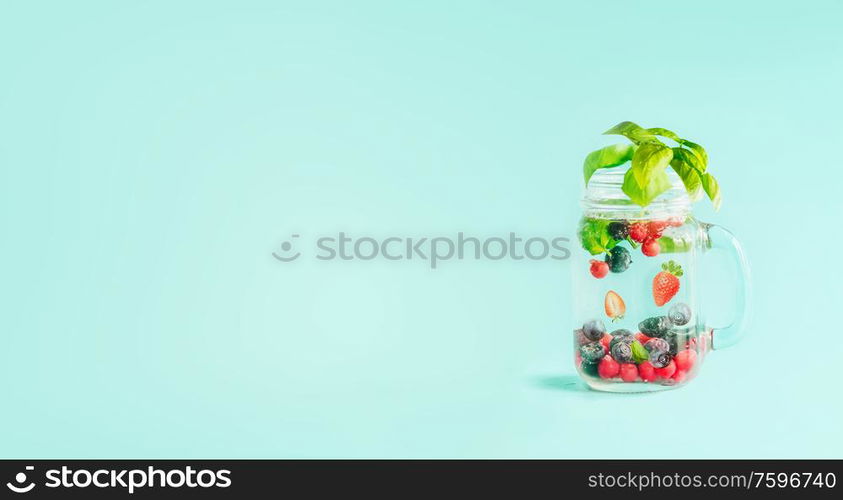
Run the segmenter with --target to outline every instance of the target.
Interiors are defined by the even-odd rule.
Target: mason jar
[[[591,177],[582,200],[582,216],[578,228],[578,246],[572,251],[573,333],[575,363],[579,374],[592,389],[613,392],[644,392],[670,389],[685,385],[699,374],[705,358],[711,350],[726,347],[738,341],[745,329],[749,290],[749,267],[739,243],[730,232],[719,226],[698,221],[692,214],[691,202],[679,176],[668,168],[672,187],[645,207],[634,204],[621,190],[627,167],[599,170]],[[732,291],[736,305],[734,322],[721,327],[708,325],[701,295],[701,264],[706,255],[715,250],[726,252],[735,266],[735,282]]]

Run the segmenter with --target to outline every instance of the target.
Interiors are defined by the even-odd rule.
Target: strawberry
[[[634,241],[639,243],[643,243],[647,237],[649,232],[648,225],[645,221],[632,224],[629,228],[629,237]]]
[[[626,311],[625,304],[620,295],[613,291],[608,291],[605,297],[604,305],[607,316],[613,320],[622,319]]]
[[[594,259],[590,259],[590,271],[592,275],[596,278],[600,279],[605,277],[609,272],[609,265],[605,262]]]
[[[682,268],[675,261],[671,260],[662,264],[662,271],[657,274],[654,278],[652,286],[653,297],[656,305],[660,307],[670,301],[678,292],[680,288],[680,283],[679,279],[683,274]]]

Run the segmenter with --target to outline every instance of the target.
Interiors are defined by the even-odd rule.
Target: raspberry
[[[620,368],[620,364],[616,361],[610,356],[605,356],[600,362],[598,366],[598,373],[601,378],[608,379],[615,377],[618,375]]]
[[[642,252],[645,256],[652,257],[657,256],[660,252],[660,246],[656,238],[652,237],[648,237],[643,244],[641,248]]]
[[[649,361],[645,361],[638,366],[639,375],[643,381],[648,382],[653,382],[656,378],[655,369]]]
[[[662,236],[664,229],[668,226],[668,222],[664,221],[651,221],[648,225],[648,235],[652,238],[656,239]]]
[[[637,222],[639,223],[632,224],[629,229],[629,235],[632,240],[640,243],[644,242],[648,235],[648,227],[647,223],[643,222]]]
[[[637,333],[636,335],[635,333],[635,338],[643,345],[645,345],[652,337],[647,336],[643,333]]]
[[[635,364],[631,363],[625,363],[620,365],[620,375],[621,379],[625,382],[635,382],[638,377],[638,370]]]
[[[608,275],[609,271],[609,265],[605,262],[594,259],[590,259],[590,272],[594,277],[599,279],[603,278]]]
[[[612,336],[607,333],[602,338],[599,342],[603,345],[604,349],[604,352],[608,354],[610,342],[612,341]]]
[[[676,371],[676,364],[672,359],[669,364],[661,368],[657,368],[654,370],[656,375],[661,378],[667,379],[673,376]]]
[[[691,370],[695,362],[697,355],[695,351],[688,349],[680,352],[676,354],[674,358],[678,370],[687,372]]]

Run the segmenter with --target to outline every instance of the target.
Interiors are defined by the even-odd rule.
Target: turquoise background
[[[842,457],[839,247],[843,242],[840,149],[843,76],[840,2],[707,2],[695,5],[628,2],[164,2],[4,2],[0,26],[0,182],[2,213],[0,392],[0,456],[18,457]],[[422,261],[321,262],[312,257],[314,238],[343,231],[358,236],[507,235],[574,236],[583,155],[610,140],[598,134],[621,119],[674,129],[707,147],[726,200],[719,214],[700,202],[699,217],[724,224],[741,237],[754,267],[755,318],[745,342],[710,356],[700,377],[683,390],[644,396],[593,393],[572,382],[569,261],[452,261],[433,271]],[[293,232],[305,256],[285,265],[270,257]]]

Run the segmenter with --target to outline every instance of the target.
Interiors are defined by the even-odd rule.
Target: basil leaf
[[[610,221],[602,219],[587,219],[583,224],[580,230],[580,240],[582,247],[592,255],[600,254],[614,247],[618,243],[609,234],[607,228]]]
[[[678,142],[682,145],[689,148],[698,156],[702,163],[702,171],[706,170],[708,163],[708,157],[706,152],[704,148],[697,144],[690,141],[681,138]]]
[[[647,184],[654,171],[662,171],[666,168],[673,157],[673,151],[666,146],[660,143],[643,143],[635,152],[632,159],[632,165],[630,169],[636,177],[636,180],[642,185]]]
[[[603,168],[608,168],[618,166],[631,160],[636,148],[633,144],[617,144],[602,148],[591,153],[585,159],[583,166],[583,170],[586,186],[589,180],[596,170]]]
[[[668,138],[679,143],[681,140],[678,135],[671,131],[663,128],[650,128],[646,129],[648,133]]]
[[[639,364],[645,361],[649,360],[649,353],[640,341],[636,340],[632,342],[631,347],[632,356],[635,363]]]
[[[622,135],[628,138],[637,144],[644,142],[659,142],[654,135],[648,132],[647,130],[632,122],[625,121],[616,125],[604,133],[604,135]]]
[[[678,253],[687,252],[691,250],[693,246],[693,241],[690,240],[683,237],[677,237],[663,236],[658,239],[661,253]]]
[[[711,174],[705,173],[700,177],[702,186],[704,190],[713,203],[715,210],[719,210],[722,201],[720,191],[719,184]]]
[[[646,206],[662,193],[670,189],[671,185],[669,178],[664,170],[656,170],[652,172],[645,183],[639,183],[634,174],[633,169],[630,169],[625,175],[622,187],[623,192],[635,203],[641,206]]]
[[[674,170],[682,180],[691,201],[698,201],[702,195],[702,191],[701,180],[698,172],[677,157],[674,157],[670,164]]]

